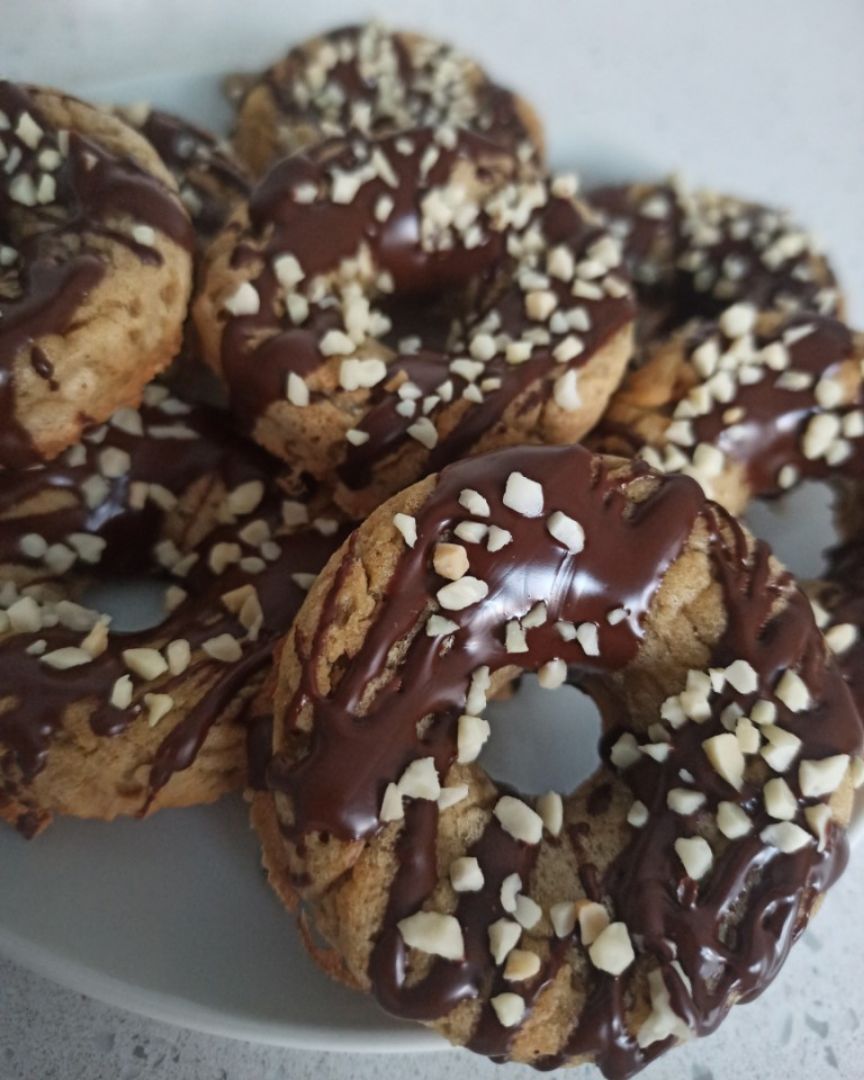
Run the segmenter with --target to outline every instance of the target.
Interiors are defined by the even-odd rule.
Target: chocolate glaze
[[[818,404],[814,391],[820,377],[836,375],[841,364],[854,358],[853,337],[847,326],[835,319],[823,316],[802,314],[785,321],[778,329],[768,334],[756,334],[754,347],[759,348],[782,339],[784,333],[808,326],[813,328],[811,333],[788,346],[791,370],[812,376],[812,384],[808,389],[793,391],[776,384],[779,374],[767,369],[761,381],[751,385],[739,385],[732,405],[742,408],[745,414],[741,421],[730,425],[724,422],[723,413],[731,406],[718,404],[707,414],[694,419],[693,426],[697,441],[714,445],[729,458],[745,467],[748,487],[755,497],[777,496],[784,490],[777,481],[783,466],[794,465],[800,479],[823,480],[839,476],[860,476],[864,467],[864,442],[859,438],[850,440],[851,455],[843,462],[832,467],[822,458],[810,461],[803,452],[803,436],[809,421],[818,414],[828,411]],[[864,393],[856,401],[832,411],[841,419],[864,404]],[[692,351],[708,331],[703,325],[690,338],[687,350]]]
[[[838,656],[837,662],[846,679],[864,725],[864,540],[859,538],[841,545],[829,552],[824,577],[824,587],[818,591],[818,598],[828,611],[830,618],[825,629],[841,624],[849,624],[857,629],[857,637],[852,646]]]
[[[338,307],[313,304],[304,325],[294,327],[282,314],[281,291],[271,264],[278,255],[294,254],[308,279],[335,271],[342,259],[353,258],[362,244],[368,246],[377,270],[389,273],[396,285],[391,304],[404,297],[418,307],[449,295],[457,340],[448,349],[434,348],[428,340],[416,355],[397,352],[388,369],[415,383],[426,397],[450,379],[456,403],[469,383],[448,370],[452,360],[465,355],[474,329],[493,312],[501,318],[500,331],[514,339],[539,325],[526,317],[524,295],[514,279],[520,261],[507,254],[508,231],[496,232],[481,212],[482,241],[469,249],[458,236],[449,250],[425,251],[419,240],[423,195],[446,182],[463,161],[511,176],[514,163],[481,137],[461,131],[452,150],[438,145],[431,129],[410,133],[411,153],[399,152],[400,136],[357,146],[335,140],[279,162],[254,191],[249,202],[250,231],[234,251],[234,266],[260,265],[254,284],[260,299],[259,314],[227,319],[222,338],[221,369],[230,389],[233,409],[250,429],[273,402],[284,400],[288,372],[307,377],[325,362],[317,344],[328,329],[342,329]],[[514,400],[536,386],[525,407],[542,405],[552,393],[552,374],[567,369],[551,355],[562,333],[547,346],[536,346],[527,362],[513,366],[500,351],[486,363],[483,378],[501,379],[501,387],[486,391],[482,402],[469,404],[419,468],[421,476],[470,451],[486,435],[493,432]],[[368,484],[376,466],[405,445],[418,446],[407,432],[422,413],[406,417],[396,411],[401,400],[392,378],[374,388],[355,427],[370,438],[359,446],[345,442],[337,475],[348,488],[358,489]],[[583,305],[590,313],[591,327],[580,335],[585,350],[566,366],[583,367],[610,338],[632,320],[633,309],[629,294],[585,302],[570,296],[570,285],[552,279],[550,286],[565,309]],[[530,217],[549,246],[564,245],[578,261],[603,234],[568,198],[553,196]],[[292,195],[301,184],[325,188],[334,169],[350,171],[362,166],[372,147],[386,156],[398,180],[394,187],[377,178],[364,184],[349,204],[335,204],[329,198],[297,204]],[[394,208],[384,224],[377,221],[373,210],[383,194],[393,199]],[[424,176],[422,160],[431,147],[440,151],[436,163]],[[434,423],[450,405],[438,400],[427,414]]]
[[[149,109],[145,118],[139,119],[133,110],[120,108],[118,112],[150,141],[177,182],[181,196],[195,225],[199,246],[206,245],[222,227],[232,207],[249,193],[251,182],[249,175],[228,146],[213,134],[183,118],[160,110]]]
[[[157,249],[137,242],[110,219],[129,216],[134,224],[148,225],[190,251],[193,243],[191,224],[175,196],[162,182],[128,157],[113,153],[89,137],[74,131],[63,133],[48,123],[27,87],[0,80],[0,109],[11,125],[2,133],[7,165],[14,154],[17,162],[0,185],[0,242],[17,254],[9,269],[0,275],[0,467],[22,468],[39,460],[32,441],[16,416],[15,367],[21,350],[53,334],[64,335],[93,288],[101,282],[108,268],[106,242],[123,244],[145,263],[161,261]],[[29,176],[37,186],[48,175],[56,187],[52,199],[27,208],[12,198],[12,183]],[[22,138],[16,128],[25,112],[43,131],[34,147]],[[38,159],[46,150],[59,155],[56,168],[45,171]],[[45,362],[50,363],[50,349],[41,350]]]
[[[402,34],[374,25],[348,25],[323,35],[324,46],[342,55],[326,74],[323,86],[313,86],[309,81],[310,56],[307,44],[296,47],[264,74],[261,82],[251,82],[250,90],[262,84],[268,88],[279,113],[280,126],[277,136],[286,153],[323,138],[346,134],[378,134],[444,124],[472,128],[506,148],[530,147],[536,134],[528,130],[513,93],[489,81],[475,63],[443,43],[424,41],[420,50]],[[391,53],[395,68],[383,72],[368,64],[371,54]],[[357,111],[366,106],[369,118],[361,123]],[[443,84],[438,76],[449,73]]]
[[[385,787],[414,759],[432,756],[442,780],[455,759],[456,726],[472,673],[480,666],[533,669],[558,656],[567,662],[571,681],[589,691],[600,685],[605,717],[604,758],[629,721],[615,678],[638,654],[657,589],[695,528],[704,537],[715,576],[723,591],[728,624],[709,660],[713,667],[746,658],[758,672],[760,697],[771,697],[775,681],[786,668],[797,668],[813,694],[814,708],[795,717],[778,701],[778,722],[804,740],[803,758],[861,751],[861,729],[844,683],[825,655],[808,605],[787,576],[771,568],[766,546],[750,543],[738,524],[703,498],[696,484],[683,477],[657,478],[639,503],[631,501],[647,470],[639,464],[617,473],[579,447],[506,450],[447,467],[416,515],[418,542],[402,553],[367,637],[353,657],[343,657],[329,693],[319,683],[324,647],[343,583],[359,555],[357,533],[343,550],[313,637],[296,636],[301,682],[276,721],[276,755],[269,772],[287,842],[301,859],[309,838],[370,839],[382,828],[377,816]],[[844,831],[832,827],[824,853],[813,845],[787,856],[755,839],[768,822],[758,786],[748,782],[739,796],[714,772],[701,748],[701,741],[721,730],[720,713],[733,700],[746,710],[758,695],[740,696],[729,686],[712,701],[712,720],[676,731],[666,763],[647,758],[621,775],[605,764],[588,805],[600,820],[608,812],[603,787],[626,787],[649,807],[650,819],[603,872],[585,858],[582,840],[592,830],[590,820],[530,849],[502,830],[493,817],[473,849],[486,879],[481,892],[456,894],[456,911],[466,947],[463,961],[434,960],[428,975],[413,982],[397,921],[423,907],[438,882],[436,803],[409,800],[397,844],[398,865],[368,971],[374,994],[394,1014],[432,1022],[462,1003],[480,999],[469,1047],[503,1060],[516,1030],[499,1025],[488,999],[503,990],[519,990],[528,1009],[554,978],[567,978],[568,954],[582,947],[572,938],[560,942],[538,931],[541,971],[530,983],[506,986],[488,951],[487,926],[501,915],[500,883],[509,873],[518,872],[529,895],[531,868],[547,844],[570,844],[586,894],[605,901],[614,918],[626,922],[638,954],[661,968],[675,1010],[697,1034],[713,1030],[736,1000],[753,998],[771,981],[806,922],[815,896],[829,886],[846,864]],[[468,516],[457,500],[465,487],[481,492],[492,506],[490,521],[513,532],[513,541],[495,555],[469,544],[470,573],[489,584],[487,599],[460,612],[446,612],[459,626],[448,649],[421,629],[440,581],[431,570],[431,550]],[[670,1046],[668,1039],[640,1050],[627,1009],[632,972],[617,978],[595,971],[586,1002],[557,1054],[533,1062],[544,1069],[590,1056],[610,1078],[628,1077]],[[754,818],[754,835],[716,850],[714,869],[700,886],[685,877],[672,844],[696,827],[665,809],[668,790],[681,784],[679,769],[689,769],[713,812],[720,800],[739,800]],[[506,478],[516,470],[543,483],[544,515],[530,520],[501,505]],[[522,616],[540,599],[547,603],[548,622],[527,632],[528,653],[507,655],[502,641],[505,621]],[[546,532],[545,515],[559,509],[583,524],[585,550],[572,556]],[[565,643],[553,627],[558,619],[597,624],[601,655],[587,657],[577,643]],[[386,667],[392,645],[409,640],[396,670]],[[694,986],[689,992],[671,962],[677,958]],[[605,616],[620,607],[629,614],[613,626]],[[746,894],[746,911],[740,919],[732,911]],[[370,703],[366,691],[373,681],[380,687]]]
[[[800,228],[782,211],[703,191],[686,191],[679,182],[670,183],[613,185],[597,188],[587,194],[588,201],[600,212],[611,229],[623,239],[626,258],[635,283],[640,304],[639,320],[640,336],[644,341],[666,333],[695,316],[714,317],[735,301],[746,300],[763,309],[816,311],[832,315],[841,305],[833,271],[808,238],[801,250],[771,266],[764,261],[765,250],[787,233],[801,233]],[[667,207],[666,213],[647,214],[642,210],[650,202]]]
[[[72,533],[88,533],[107,542],[97,572],[80,564],[59,581],[61,590],[77,600],[90,574],[150,573],[171,581],[150,553],[162,533],[166,513],[151,502],[137,511],[128,504],[133,482],[157,483],[179,498],[197,481],[221,482],[228,491],[249,480],[262,480],[267,494],[252,516],[269,522],[281,548],[278,556],[260,573],[245,572],[236,565],[217,575],[206,564],[206,552],[219,542],[235,542],[244,523],[217,525],[197,547],[202,557],[187,576],[174,579],[189,595],[158,627],[134,633],[111,632],[107,650],[88,665],[63,671],[54,671],[25,649],[39,638],[47,642],[46,651],[79,644],[83,634],[59,626],[34,633],[7,635],[0,645],[0,685],[13,689],[14,702],[0,717],[0,800],[27,800],[27,786],[43,768],[73,706],[84,708],[92,733],[105,739],[119,736],[133,723],[146,723],[138,696],[155,688],[184,702],[171,719],[161,721],[167,730],[152,759],[142,812],[177,771],[190,767],[214,723],[221,719],[241,719],[266,668],[274,643],[287,630],[306,593],[292,578],[293,573],[316,573],[345,533],[326,536],[309,526],[287,536],[281,525],[282,498],[268,457],[232,435],[223,416],[197,407],[178,417],[169,410],[183,405],[173,399],[140,409],[145,434],[136,436],[112,425],[81,443],[85,459],[72,466],[67,459],[79,460],[77,448],[47,466],[0,474],[0,564],[37,582],[53,577],[40,560],[23,556],[19,546],[22,536],[35,532],[50,544],[61,543]],[[122,711],[108,704],[114,681],[127,671],[121,655],[126,648],[159,647],[179,637],[189,640],[194,661],[181,676],[167,676],[158,684],[143,684],[131,708]],[[249,582],[256,587],[265,619],[257,641],[244,641],[241,660],[223,664],[195,651],[204,641],[227,632],[242,640],[246,632],[221,601],[222,595]],[[130,472],[110,482],[105,497],[90,507],[79,494],[86,479],[97,474],[98,456],[108,447],[129,453]],[[21,513],[30,500],[56,499],[66,492],[68,505],[48,512]],[[195,437],[180,440],[148,434],[151,428],[183,424]],[[45,814],[37,807],[18,822],[23,833],[32,833]]]

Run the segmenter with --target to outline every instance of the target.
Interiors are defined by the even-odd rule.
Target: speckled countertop
[[[331,1053],[293,1051],[245,1043],[174,1028],[95,1002],[0,960],[0,1080],[312,1080],[446,1080],[523,1080],[540,1075],[521,1067],[500,1068],[461,1051],[405,1055],[340,1054],[336,1042]],[[864,859],[860,844],[857,857],[794,952],[779,979],[757,1003],[737,1008],[715,1036],[668,1055],[644,1073],[646,1080],[856,1080],[864,1078],[864,983],[861,974],[864,951]],[[594,1080],[596,1073],[588,1069],[560,1074]]]

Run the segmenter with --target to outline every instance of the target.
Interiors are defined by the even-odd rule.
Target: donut
[[[845,866],[853,784],[862,780],[862,733],[856,711],[802,593],[769,551],[687,477],[656,474],[642,462],[598,456],[577,446],[510,448],[453,464],[382,504],[323,569],[277,655],[269,790],[257,794],[252,809],[272,882],[285,900],[303,904],[308,934],[324,937],[328,968],[399,1016],[419,1020],[478,1053],[546,1068],[594,1061],[608,1077],[628,1077],[679,1040],[713,1031],[734,1003],[755,997],[772,980],[827,889]],[[569,681],[595,698],[605,722],[596,774],[572,793],[529,797],[495,783],[476,760],[491,728],[481,713],[497,686],[523,671],[536,672],[541,686],[553,689]]]
[[[376,23],[344,27],[311,39],[295,47],[259,77],[244,82],[232,139],[240,156],[258,176],[281,157],[324,140],[354,132],[366,136],[429,126],[468,127],[528,158],[542,156],[543,138],[540,120],[526,101],[492,82],[479,65],[450,46],[414,33],[389,30]]]
[[[178,349],[191,287],[192,227],[167,170],[147,141],[111,114],[58,92],[1,81],[0,86],[0,156],[4,157],[0,194],[0,468],[19,468],[50,459],[77,442],[87,424],[103,422],[115,409],[137,403],[144,385],[172,359]]]
[[[141,133],[151,143],[174,178],[182,201],[188,212],[197,233],[199,246],[206,246],[223,226],[233,206],[249,195],[252,179],[227,142],[187,120],[144,103],[137,103],[114,109],[122,119]]]
[[[678,179],[660,183],[635,183],[597,188],[585,196],[623,244],[625,261],[634,281],[640,306],[638,325],[641,340],[649,340],[697,316],[716,318],[727,307],[741,300],[763,309],[776,309],[787,314],[810,310],[825,314],[842,314],[842,299],[833,271],[815,241],[787,212],[708,190],[688,188]]]
[[[266,672],[273,641],[286,631],[312,577],[339,543],[339,521],[314,511],[319,500],[308,494],[284,495],[263,455],[230,435],[223,418],[170,396],[164,386],[150,385],[141,409],[124,408],[52,463],[0,475],[0,817],[32,837],[59,814],[106,819],[210,801],[245,783],[245,713]],[[156,626],[131,632],[113,631],[108,617],[91,598],[93,585],[115,576],[144,574],[164,582],[164,619]]]
[[[193,308],[204,356],[228,387],[231,404],[246,430],[270,452],[324,482],[347,513],[362,517],[392,493],[458,457],[508,443],[577,441],[595,424],[624,369],[632,348],[633,303],[629,286],[617,272],[620,248],[576,198],[574,177],[542,178],[475,133],[425,129],[365,142],[336,140],[278,162],[207,252],[201,289]]]
[[[689,474],[700,482],[708,495],[735,513],[741,513],[753,497],[776,497],[804,480],[830,480],[845,499],[858,487],[864,468],[864,337],[833,317],[809,313],[790,315],[759,311],[743,301],[726,309],[717,320],[695,320],[646,351],[643,365],[627,374],[591,442],[606,451],[639,455],[657,470]]]

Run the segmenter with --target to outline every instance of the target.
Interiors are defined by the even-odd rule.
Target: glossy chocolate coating
[[[343,548],[313,636],[296,635],[300,683],[274,722],[292,748],[277,752],[268,779],[281,805],[283,834],[300,858],[309,838],[367,839],[377,835],[382,792],[414,759],[432,757],[442,778],[456,759],[456,731],[472,674],[481,666],[535,670],[556,657],[567,661],[570,681],[616,707],[606,712],[600,780],[624,785],[649,808],[649,819],[601,875],[587,857],[577,828],[567,838],[589,897],[605,900],[615,919],[625,922],[639,955],[659,966],[675,1012],[699,1035],[715,1029],[735,1000],[751,1000],[771,982],[808,918],[814,900],[843,870],[847,855],[845,832],[832,824],[821,852],[813,840],[794,854],[783,854],[759,838],[771,820],[762,804],[761,785],[747,779],[738,794],[711,766],[700,744],[724,729],[719,716],[733,702],[746,713],[757,698],[770,698],[782,672],[796,668],[813,695],[812,709],[796,716],[779,700],[777,723],[803,739],[802,758],[861,752],[861,727],[843,680],[827,657],[807,602],[787,575],[771,567],[767,546],[750,538],[686,476],[639,481],[648,471],[638,463],[622,474],[581,448],[515,448],[449,466],[416,514],[417,543],[401,553],[367,637],[354,656],[344,659],[328,692],[318,682],[322,653],[342,586],[356,559],[357,533]],[[516,841],[493,818],[469,853],[477,858],[486,880],[480,892],[457,894],[455,912],[465,941],[462,961],[435,959],[427,976],[414,981],[398,922],[422,908],[438,883],[436,803],[409,799],[397,844],[398,865],[368,969],[374,994],[395,1015],[428,1021],[444,1018],[458,1003],[481,997],[484,1002],[468,1046],[495,1059],[506,1059],[515,1029],[501,1026],[488,999],[509,987],[495,966],[487,942],[488,925],[502,914],[501,881],[515,871],[527,882],[541,846]],[[704,537],[711,569],[722,593],[727,622],[707,662],[712,669],[745,659],[757,673],[758,691],[741,695],[728,684],[712,700],[710,720],[672,732],[670,754],[662,763],[647,757],[617,776],[609,763],[610,748],[630,723],[616,679],[639,654],[658,589],[693,532]],[[513,540],[496,554],[471,544],[470,573],[489,585],[486,599],[448,616],[459,624],[447,646],[421,629],[440,581],[431,573],[431,550],[469,516],[458,498],[466,487],[488,499],[492,522],[511,531]],[[627,979],[598,972],[588,988],[588,999],[557,1055],[533,1062],[546,1069],[589,1055],[610,1078],[629,1077],[671,1045],[669,1038],[640,1049],[628,1020]],[[711,875],[699,885],[684,874],[672,843],[693,829],[667,809],[667,794],[681,783],[679,770],[688,769],[711,811],[730,798],[746,809],[754,824],[751,835],[717,849]],[[515,470],[542,484],[544,508],[540,518],[526,518],[500,505],[505,482]],[[517,987],[528,1008],[560,969],[575,941],[552,938],[537,976]],[[543,600],[548,620],[527,632],[527,653],[507,653],[502,627]],[[585,549],[572,556],[546,529],[545,515],[559,509],[583,525]],[[599,656],[587,655],[577,642],[565,642],[554,626],[558,620],[595,623],[599,636]],[[588,811],[602,818],[610,799],[599,782]],[[395,669],[381,682],[393,645],[410,640]],[[642,482],[654,488],[634,505],[627,489]],[[746,894],[746,904],[731,933],[727,913]],[[677,960],[693,983],[689,991],[672,962]],[[627,616],[613,625],[607,615],[620,608]],[[789,774],[799,805],[810,805]],[[378,680],[379,689],[371,703],[366,690]]]

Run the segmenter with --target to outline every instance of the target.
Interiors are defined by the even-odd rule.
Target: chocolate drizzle
[[[233,205],[248,195],[251,183],[247,172],[237,160],[228,146],[211,133],[185,119],[160,110],[148,109],[144,117],[139,117],[134,108],[118,108],[120,115],[150,141],[177,182],[181,197],[195,225],[199,246],[208,243],[223,225]]]
[[[707,662],[714,668],[744,659],[758,672],[758,692],[742,696],[727,683],[711,702],[711,720],[675,731],[665,763],[646,756],[623,773],[605,763],[588,802],[588,821],[532,847],[516,840],[493,819],[467,853],[477,857],[485,880],[480,892],[456,894],[455,914],[464,935],[463,960],[434,959],[423,978],[414,978],[397,922],[423,908],[440,885],[437,845],[440,811],[435,803],[408,799],[396,846],[397,868],[367,972],[374,994],[394,1014],[427,1021],[440,1020],[462,1003],[476,1002],[469,1047],[504,1060],[516,1030],[501,1026],[488,1000],[503,990],[519,990],[528,1016],[552,982],[570,979],[576,938],[557,939],[541,928],[530,938],[542,967],[528,984],[506,985],[488,950],[488,925],[501,915],[500,882],[515,871],[529,894],[535,860],[556,857],[549,847],[569,846],[583,888],[625,924],[643,962],[660,969],[674,1010],[697,1035],[713,1030],[736,1000],[751,1000],[771,981],[809,916],[814,899],[843,871],[847,848],[843,829],[831,825],[823,852],[812,842],[794,854],[783,854],[758,838],[769,823],[754,770],[739,794],[713,770],[700,744],[720,730],[722,710],[734,702],[745,714],[757,697],[772,698],[776,681],[786,669],[798,670],[813,696],[812,709],[796,716],[778,701],[778,723],[803,739],[802,758],[861,752],[861,729],[842,679],[826,659],[807,603],[786,574],[778,574],[764,545],[752,543],[735,521],[703,498],[696,484],[684,477],[655,477],[637,463],[624,470],[573,447],[507,450],[448,467],[416,514],[417,542],[402,552],[367,635],[355,655],[342,658],[323,691],[324,649],[344,585],[363,553],[363,528],[344,547],[312,637],[295,632],[300,679],[275,717],[275,757],[268,775],[302,893],[304,854],[312,840],[376,842],[383,791],[415,759],[432,757],[443,784],[455,760],[456,723],[477,668],[535,670],[558,656],[567,662],[570,680],[589,691],[600,685],[605,707],[604,760],[614,740],[631,726],[641,741],[649,721],[628,715],[619,682],[640,652],[655,599],[667,570],[696,535],[722,592],[727,624]],[[630,1010],[638,973],[614,977],[596,970],[586,985],[587,997],[555,1054],[541,1053],[532,1062],[543,1069],[593,1058],[608,1077],[626,1078],[670,1046],[670,1038],[639,1047]],[[432,549],[469,516],[457,500],[465,487],[479,492],[493,508],[488,521],[512,532],[512,542],[493,555],[481,544],[469,545],[470,573],[488,584],[487,599],[447,616],[459,624],[450,641],[427,635],[422,629],[440,581],[431,570]],[[753,833],[742,840],[716,844],[714,868],[701,884],[686,878],[673,847],[674,839],[698,832],[697,819],[683,819],[666,808],[667,793],[681,784],[680,769],[689,770],[711,813],[722,800],[737,800],[753,818]],[[603,787],[643,800],[650,817],[607,867],[597,867],[584,855],[594,813],[599,821],[611,812]],[[516,470],[543,485],[543,517],[525,518],[500,503],[508,476]],[[504,650],[503,625],[526,614],[538,600],[547,604],[547,621],[527,631],[527,652],[514,655]],[[584,526],[585,550],[572,556],[546,532],[545,514],[560,510]],[[600,655],[589,655],[554,629],[559,620],[596,625]],[[493,788],[480,798],[487,815],[501,793]],[[800,807],[811,804],[789,774]],[[621,609],[621,622],[606,618]]]
[[[194,241],[190,222],[176,198],[163,183],[130,158],[113,153],[88,136],[76,131],[60,131],[49,124],[29,88],[0,80],[0,110],[10,123],[2,134],[7,169],[0,188],[0,247],[9,259],[0,258],[0,467],[22,468],[39,460],[39,455],[18,416],[16,405],[16,366],[22,349],[32,350],[44,338],[65,333],[94,287],[103,280],[110,256],[106,245],[120,243],[147,264],[162,261],[157,249],[134,240],[131,227],[122,226],[115,219],[130,217],[133,224],[147,225],[189,251]],[[43,370],[50,361],[50,347],[41,350]],[[25,116],[36,126],[36,134],[27,131]]]

